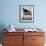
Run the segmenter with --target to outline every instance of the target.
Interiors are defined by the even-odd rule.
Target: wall
[[[38,28],[36,27],[42,28],[46,33],[46,7],[45,3],[46,5],[46,0],[0,0],[0,32],[3,26],[3,28],[10,24],[12,24],[17,28]],[[34,5],[34,23],[20,23],[19,20],[19,5]]]
[[[46,1],[41,0],[43,1],[39,0],[2,0],[0,1],[1,3],[1,9],[0,22],[0,26],[2,24],[6,26],[10,24],[12,24],[17,28],[27,28],[31,27],[29,28],[34,27],[40,27],[38,26],[46,28],[46,21],[45,23],[46,17],[46,12],[45,14],[46,10],[46,4],[45,6],[46,2]],[[19,5],[34,5],[34,23],[20,23],[19,20]]]

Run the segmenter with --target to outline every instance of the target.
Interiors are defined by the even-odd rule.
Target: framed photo
[[[19,20],[20,22],[24,22],[25,24],[25,22],[29,23],[30,22],[34,22],[34,5],[20,5],[19,8]]]

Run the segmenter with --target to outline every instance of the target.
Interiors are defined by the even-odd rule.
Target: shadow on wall
[[[0,43],[2,43],[2,40],[3,32],[7,31],[3,29],[6,28],[4,24],[0,24]]]

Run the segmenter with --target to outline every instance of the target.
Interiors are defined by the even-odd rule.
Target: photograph
[[[19,18],[20,22],[25,22],[23,23],[28,22],[26,23],[30,22],[34,22],[34,5],[20,5],[19,8]]]

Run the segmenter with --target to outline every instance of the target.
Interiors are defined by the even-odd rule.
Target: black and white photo
[[[34,5],[20,5],[19,8],[19,15],[20,17],[19,18],[20,22],[34,22]]]

